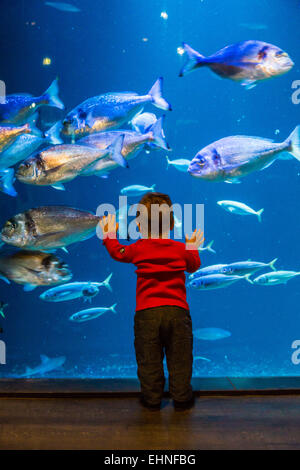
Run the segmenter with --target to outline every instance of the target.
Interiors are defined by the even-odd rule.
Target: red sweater
[[[168,239],[140,239],[136,242],[130,245],[121,245],[117,239],[109,235],[102,241],[111,256],[115,260],[127,263],[133,263],[137,268],[136,311],[154,307],[168,305],[181,307],[185,309],[189,309],[186,299],[185,276],[185,271],[192,273],[199,269],[201,263],[197,248],[187,250],[184,243]]]

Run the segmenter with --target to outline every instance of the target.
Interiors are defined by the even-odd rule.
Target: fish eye
[[[201,167],[205,166],[206,162],[206,160],[204,156],[200,156],[197,162],[197,164]]]
[[[281,50],[279,52],[278,50],[275,54],[276,57],[287,57],[288,55],[287,53]]]
[[[13,229],[14,231],[17,227],[17,226],[16,222],[11,219],[9,220],[5,223],[5,228],[12,231]]]
[[[49,269],[50,265],[51,267],[51,262],[53,261],[53,257],[54,256],[50,255],[48,256],[47,256],[43,259],[41,263],[45,268],[45,269]]]

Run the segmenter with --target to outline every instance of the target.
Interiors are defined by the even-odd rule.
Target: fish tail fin
[[[168,157],[168,155],[166,155],[167,165],[167,169],[169,169],[170,161]]]
[[[158,119],[150,128],[151,129],[147,130],[153,134],[153,139],[154,139],[152,143],[161,148],[165,150],[170,150],[170,148],[166,140],[163,128],[163,124],[165,117],[165,115],[164,115]]]
[[[110,156],[117,164],[125,168],[129,168],[128,162],[126,161],[121,152],[123,147],[125,135],[123,134],[119,136],[113,141],[113,142],[107,149]]]
[[[60,99],[58,95],[59,91],[58,82],[58,78],[56,78],[51,84],[50,86],[45,92],[43,96],[48,102],[48,105],[63,110],[65,107],[63,103]]]
[[[151,191],[154,192],[156,187],[156,184],[153,184],[151,187]]]
[[[117,307],[117,303],[113,304],[110,308],[110,309],[114,314],[118,314],[117,313],[115,309],[116,305]]]
[[[212,240],[207,246],[207,251],[214,253],[216,253],[216,252],[212,247],[212,246],[214,242],[214,240]]]
[[[269,264],[270,268],[274,271],[276,271],[275,264],[277,262],[278,258],[276,258],[272,260]]]
[[[299,162],[300,160],[300,125],[298,125],[291,134],[286,141],[290,143],[290,152]]]
[[[205,57],[192,48],[188,45],[188,44],[184,43],[182,45],[185,52],[186,52],[188,59],[187,61],[181,70],[180,69],[179,77],[182,77],[187,74],[194,70],[202,65],[205,65],[204,61]]]
[[[246,276],[243,276],[245,280],[246,280],[250,283],[253,284],[253,281],[249,278],[251,277],[251,273],[248,274],[244,275]]]
[[[110,284],[110,280],[113,274],[112,272],[103,282],[103,285],[111,292],[113,292],[112,288]]]
[[[264,208],[260,209],[260,210],[256,212],[256,214],[258,218],[259,222],[261,222],[261,216],[264,211]]]
[[[17,193],[13,186],[13,184],[15,180],[14,172],[13,168],[9,168],[4,170],[0,170],[0,191],[10,196],[15,197],[17,196]]]
[[[168,110],[171,111],[172,109],[171,105],[164,99],[162,95],[163,77],[159,77],[152,87],[148,93],[151,96],[153,104],[157,107],[164,110]]]
[[[49,129],[45,132],[45,137],[49,142],[50,143],[54,145],[61,144],[63,143],[63,141],[60,136],[61,126],[61,122],[59,121],[56,123]]]

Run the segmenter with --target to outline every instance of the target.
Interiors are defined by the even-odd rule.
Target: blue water
[[[164,129],[172,150],[170,158],[191,158],[204,146],[223,137],[236,134],[260,136],[283,141],[300,121],[299,107],[291,102],[292,82],[300,78],[300,5],[298,0],[69,0],[82,10],[78,13],[63,12],[45,5],[42,0],[6,0],[1,2],[0,78],[5,81],[8,93],[29,92],[39,96],[58,75],[61,97],[68,111],[87,98],[104,92],[130,90],[146,94],[158,76],[164,76],[164,96],[172,103],[173,111],[167,114]],[[248,175],[240,184],[205,182],[166,166],[165,151],[155,151],[148,155],[143,151],[131,163],[129,171],[118,167],[106,180],[95,177],[78,178],[66,185],[66,192],[15,183],[19,197],[13,198],[0,193],[0,224],[16,213],[40,205],[62,204],[93,211],[104,201],[117,205],[120,189],[131,184],[156,185],[157,190],[169,194],[175,203],[205,203],[205,242],[213,241],[216,254],[205,252],[201,255],[203,266],[251,259],[266,262],[278,257],[277,268],[298,271],[300,267],[299,228],[299,183],[300,167],[297,161],[277,161],[268,169]],[[133,322],[135,302],[135,280],[134,267],[113,262],[96,236],[87,241],[69,247],[69,254],[59,253],[73,270],[73,280],[103,281],[112,271],[113,294],[103,288],[91,306],[110,306],[116,302],[118,315],[108,314],[89,322],[76,324],[69,321],[69,316],[87,306],[80,300],[51,304],[39,299],[42,287],[26,294],[19,285],[0,283],[0,299],[9,304],[0,323],[4,331],[0,336],[6,345],[6,365],[0,365],[0,377],[17,377],[25,372],[25,366],[34,367],[40,363],[40,353],[51,357],[66,356],[63,368],[47,373],[48,377],[136,377],[136,369],[133,342]],[[224,289],[203,292],[187,290],[194,328],[215,327],[231,331],[230,337],[214,341],[194,340],[194,354],[210,360],[197,359],[194,363],[194,376],[264,376],[300,374],[300,367],[291,363],[292,342],[300,337],[299,282],[298,277],[285,285],[271,287],[253,286],[243,281]],[[296,64],[288,74],[261,83],[249,91],[229,80],[218,79],[207,69],[198,70],[183,78],[177,77],[184,60],[176,51],[183,40],[204,54],[211,54],[226,45],[247,39],[257,39],[277,45],[288,52]],[[243,201],[256,209],[265,208],[261,224],[253,217],[243,217],[226,213],[215,203],[223,199]],[[64,112],[44,107],[40,113],[40,125],[44,129],[64,116]],[[147,111],[164,114],[149,104]],[[51,65],[42,65],[45,57],[51,58]],[[160,12],[166,12],[169,18],[163,18]]]

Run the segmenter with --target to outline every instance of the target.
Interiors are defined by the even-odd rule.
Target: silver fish
[[[69,319],[70,321],[79,322],[83,322],[95,319],[110,311],[115,314],[117,313],[115,309],[115,308],[117,304],[115,304],[108,308],[104,307],[92,308],[80,311],[72,315]]]
[[[50,302],[56,302],[67,301],[75,299],[82,298],[85,300],[90,300],[98,294],[100,287],[105,287],[112,292],[112,289],[110,285],[110,280],[113,274],[111,274],[102,282],[77,282],[65,284],[49,289],[41,294],[40,297],[42,300]]]
[[[278,258],[275,258],[269,263],[258,262],[249,260],[245,261],[236,262],[228,264],[222,264],[209,266],[200,269],[194,273],[190,274],[189,277],[190,280],[204,276],[215,274],[220,274],[238,276],[246,276],[254,273],[261,269],[270,268],[276,272],[275,264]]]
[[[241,202],[235,201],[225,200],[221,200],[223,201],[217,201],[218,206],[219,205],[226,210],[226,211],[231,213],[245,216],[246,215],[253,215],[257,216],[259,222],[261,222],[261,216],[264,211],[264,209],[263,208],[257,211],[256,211],[247,205]]]
[[[69,12],[80,12],[81,10],[77,7],[72,4],[68,3],[60,2],[50,2],[46,1],[45,4],[46,5],[56,9],[60,11]]]
[[[206,245],[207,246],[199,247],[198,250],[199,252],[208,251],[212,253],[216,254],[216,252],[212,247],[212,246],[214,242],[214,240],[213,240]]]
[[[169,166],[172,166],[178,170],[182,172],[187,172],[190,164],[190,160],[184,159],[182,159],[170,160],[166,154],[167,164],[167,168],[168,170]]]
[[[122,155],[127,161],[134,158],[142,151],[145,146],[150,144],[153,147],[161,148],[165,150],[169,150],[169,146],[166,142],[162,126],[164,117],[162,117],[155,122],[146,133],[142,134],[135,131],[121,130],[116,130],[96,133],[81,139],[76,143],[83,145],[87,145],[90,147],[95,147],[101,150],[103,150],[111,145],[119,135],[124,135],[124,140],[121,152]],[[109,174],[107,173],[119,166],[109,153],[108,155],[87,168],[82,174],[86,176],[91,175],[103,176]]]
[[[147,133],[149,129],[153,126],[157,120],[156,114],[152,113],[144,112],[146,113],[141,113],[137,115],[132,119],[131,124],[135,131],[143,134]]]
[[[242,276],[231,275],[217,274],[209,274],[211,275],[206,275],[193,279],[188,283],[188,287],[191,287],[200,290],[209,290],[223,288],[227,287],[236,282],[245,278]]]
[[[57,257],[51,254],[42,252],[18,251],[17,253],[0,256],[0,279],[8,283],[11,281],[23,285],[25,291],[30,291],[34,289],[38,286],[50,286],[67,282],[72,278],[72,274],[67,264]]]
[[[39,97],[34,97],[29,94],[17,94],[7,95],[3,104],[0,104],[0,122],[4,124],[13,124],[18,125],[25,124],[36,112],[41,106],[48,106],[55,107],[62,110],[64,106],[58,95],[58,81],[56,78],[47,90]]]
[[[34,375],[40,375],[42,376],[48,372],[52,372],[51,371],[61,367],[65,363],[66,357],[64,356],[52,358],[50,358],[45,355],[40,355],[41,363],[41,364],[33,368],[27,367],[25,373],[20,375],[19,377],[30,377]]]
[[[1,230],[1,241],[7,244],[28,250],[53,250],[65,247],[72,243],[85,240],[93,236],[96,232],[96,227],[99,222],[100,218],[89,212],[65,206],[41,206],[18,214],[6,221]]]
[[[285,284],[291,279],[295,277],[300,275],[300,272],[290,271],[274,271],[276,272],[271,272],[263,274],[252,280],[248,278],[247,280],[251,283],[254,284],[268,286],[276,285],[281,284]]]
[[[133,92],[108,93],[90,98],[85,101],[68,113],[63,122],[57,124],[45,134],[49,136],[58,143],[67,142],[71,139],[74,141],[87,135],[107,130],[120,128],[124,124],[132,120],[133,117],[139,113],[148,102],[159,108],[166,110],[171,110],[171,105],[162,97],[162,87],[163,79],[159,78],[155,83],[149,92],[145,95],[139,95]]]
[[[193,331],[194,336],[198,339],[205,340],[209,340],[211,341],[218,340],[229,337],[232,335],[229,331],[218,328],[201,328]]]
[[[21,183],[43,186],[51,186],[55,189],[64,190],[63,183],[71,181],[78,176],[82,175],[88,168],[107,155],[118,164],[124,167],[128,167],[128,164],[121,153],[124,139],[124,135],[120,135],[116,139],[109,147],[104,150],[97,149],[96,147],[90,147],[86,145],[72,144],[66,144],[53,146],[39,152],[35,155],[29,158],[20,164],[16,172],[16,177]]]
[[[205,57],[192,48],[187,44],[183,42],[183,47],[189,59],[182,69],[179,76],[182,76],[198,68],[206,66],[222,78],[226,78],[240,83],[248,89],[252,88],[259,81],[284,74],[290,70],[294,65],[288,54],[276,46],[261,41],[249,40],[227,46],[214,54]]]
[[[256,137],[240,136],[233,136],[224,138],[213,143],[207,146],[198,152],[191,162],[188,171],[193,176],[210,181],[223,181],[231,183],[237,183],[241,177],[253,172],[267,168],[278,158],[288,153],[300,161],[300,126],[297,126],[290,136],[282,143],[275,143],[272,141]]]
[[[26,159],[30,155],[43,145],[45,145],[47,141],[44,137],[35,135],[25,134],[18,137],[15,142],[0,154],[0,169],[5,169],[11,167],[15,165],[19,162]]]
[[[135,196],[140,196],[148,192],[154,192],[156,184],[154,184],[150,187],[148,187],[141,185],[133,185],[126,187],[122,188],[120,192],[123,195],[130,196],[128,197]]]

